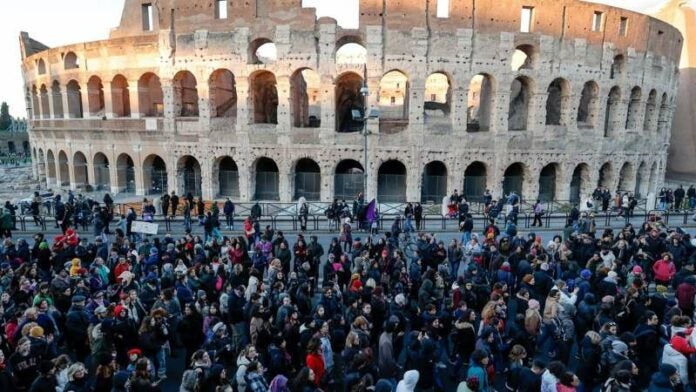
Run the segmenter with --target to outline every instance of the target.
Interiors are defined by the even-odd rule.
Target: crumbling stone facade
[[[385,201],[434,200],[457,189],[473,196],[488,187],[496,194],[515,189],[525,197],[567,200],[586,196],[597,185],[646,195],[662,185],[678,80],[677,68],[683,40],[678,31],[661,21],[625,10],[572,0],[494,1],[449,0],[448,15],[437,15],[437,0],[360,0],[360,28],[343,30],[332,18],[316,18],[313,9],[301,8],[301,0],[158,1],[126,0],[121,23],[107,40],[48,49],[24,33],[20,37],[36,177],[50,186],[93,187],[142,195],[174,190],[199,194],[208,199],[229,195],[238,200],[270,199],[286,202],[298,197],[328,201],[335,197],[353,197],[361,188],[364,159],[363,118],[367,118],[367,196]],[[364,50],[347,55],[343,50],[348,45]]]

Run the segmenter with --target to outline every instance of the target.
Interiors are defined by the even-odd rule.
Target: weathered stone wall
[[[583,193],[601,182],[613,190],[651,192],[662,183],[678,80],[676,72],[683,37],[669,25],[646,16],[614,8],[570,0],[509,1],[501,8],[499,2],[452,0],[449,18],[436,18],[434,1],[407,1],[361,0],[359,30],[343,30],[330,18],[315,19],[313,10],[300,8],[298,0],[229,0],[229,19],[215,20],[213,1],[159,1],[153,32],[142,32],[141,5],[147,1],[127,0],[121,24],[108,40],[24,53],[23,68],[32,123],[31,138],[37,174],[50,185],[102,181],[107,173],[112,192],[126,191],[125,183],[134,182],[136,194],[147,193],[153,154],[166,162],[168,189],[181,189],[185,179],[180,165],[187,156],[196,158],[204,198],[219,194],[218,164],[225,155],[233,158],[239,170],[239,199],[250,200],[255,195],[257,160],[266,156],[277,163],[279,196],[283,202],[293,198],[296,161],[309,157],[320,166],[322,201],[334,197],[334,175],[341,160],[364,161],[363,135],[337,132],[337,86],[344,75],[367,76],[367,107],[379,107],[380,91],[394,86],[379,85],[385,75],[396,69],[409,79],[403,119],[368,120],[368,197],[376,197],[381,163],[398,159],[406,168],[406,195],[409,200],[420,199],[424,165],[437,160],[445,163],[448,193],[463,186],[465,169],[477,160],[486,166],[486,185],[499,194],[508,167],[518,162],[523,165],[523,196],[533,199],[539,192],[542,168],[555,167],[555,199],[568,200],[574,171],[581,169]],[[319,86],[311,91],[317,95],[319,122],[312,124],[295,120],[294,113],[305,111],[309,94],[296,94],[295,74],[309,68],[318,74]],[[427,116],[426,79],[437,72],[448,77],[448,113],[444,116]],[[235,109],[226,117],[214,117],[221,102],[215,102],[217,87],[211,76],[222,69],[234,74]],[[468,116],[482,111],[472,107],[468,92],[483,85],[476,75],[485,75],[484,131],[472,133]],[[152,99],[141,81],[147,72],[158,76],[161,84],[163,117],[149,118]],[[336,51],[345,43],[359,43],[367,49],[367,64],[336,64]],[[509,122],[514,80],[524,81],[524,127]],[[277,61],[264,64],[254,57],[257,46],[272,41],[277,49]],[[123,85],[115,93],[113,79],[121,74],[126,79],[131,115],[121,116]],[[531,33],[519,33],[521,6],[535,7]],[[520,70],[512,70],[512,59],[517,47],[525,50],[530,59]],[[603,31],[590,31],[595,11],[604,12]],[[90,95],[87,85],[94,75],[101,79],[102,90]],[[594,99],[583,98],[584,85],[590,81],[597,87]],[[91,113],[87,108],[103,94],[103,112]],[[66,70],[65,58],[74,52],[79,67]],[[50,99],[38,99],[33,90],[42,91],[42,86],[53,92]],[[590,110],[592,121],[577,122],[577,113]],[[618,34],[621,17],[629,20],[627,35]],[[109,166],[93,163],[98,152],[108,158]],[[551,89],[552,102],[548,102],[549,86],[563,86],[560,92]],[[39,75],[39,60],[46,64],[46,72]],[[77,152],[87,157],[75,166]],[[599,178],[602,166],[612,175]],[[81,101],[83,118],[76,118]]]

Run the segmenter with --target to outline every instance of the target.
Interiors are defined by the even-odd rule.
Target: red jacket
[[[679,307],[683,309],[688,309],[692,307],[694,302],[694,297],[696,294],[696,287],[691,284],[684,282],[686,283],[682,283],[677,287],[676,296],[678,300]]]
[[[675,334],[670,341],[670,343],[675,350],[688,357],[691,354],[696,353],[696,347],[691,347],[687,338]],[[688,337],[691,331],[689,328],[686,332]]]
[[[668,281],[672,279],[676,272],[676,267],[671,261],[667,261],[663,259],[661,259],[654,263],[652,268],[655,275],[656,280],[664,281]]]
[[[311,369],[312,369],[315,375],[315,383],[318,387],[325,372],[325,366],[323,357],[321,354],[311,353],[306,356],[306,365]]]

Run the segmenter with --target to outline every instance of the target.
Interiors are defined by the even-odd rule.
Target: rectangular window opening
[[[595,32],[599,32],[603,31],[604,13],[600,11],[595,11],[593,15],[592,26],[592,31]]]
[[[620,21],[619,32],[620,36],[625,37],[627,36],[628,32],[628,18],[626,17],[621,17]]]
[[[520,32],[527,33],[532,32],[533,16],[534,7],[524,6],[521,12],[521,19]]]
[[[154,20],[153,15],[153,8],[152,4],[142,4],[142,25],[144,31],[153,31],[153,24]]]
[[[215,3],[215,15],[216,19],[227,19],[228,17],[228,1],[226,0],[216,0]]]
[[[436,16],[439,18],[449,18],[450,8],[450,0],[437,0],[437,12]]]

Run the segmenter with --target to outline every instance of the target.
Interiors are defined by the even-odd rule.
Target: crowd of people
[[[150,236],[133,232],[132,223],[159,211],[147,200],[139,216],[133,210],[114,223],[111,203],[93,206],[93,218],[103,222],[91,232],[78,230],[74,223],[74,196],[55,208],[57,223],[64,231],[53,239],[38,233],[30,240],[13,240],[7,232],[0,248],[0,391],[63,392],[111,391],[154,392],[172,384],[171,375],[181,392],[453,391],[686,391],[693,390],[696,365],[696,334],[692,334],[696,291],[696,247],[690,234],[654,219],[637,228],[628,225],[616,231],[582,223],[582,214],[548,242],[534,233],[518,234],[513,220],[520,196],[507,196],[505,220],[491,219],[484,229],[476,232],[462,197],[456,196],[462,237],[445,243],[434,234],[420,231],[416,205],[410,205],[385,233],[351,221],[347,206],[339,208],[341,233],[327,245],[301,231],[291,237],[259,224],[260,210],[253,211],[242,223],[240,236],[224,236],[218,229],[222,224],[231,229],[235,222],[219,217],[230,213],[230,205],[208,207],[193,198],[167,198],[168,207],[182,202],[185,217],[198,213],[205,235],[193,235],[190,222],[183,236]],[[414,237],[416,251],[408,258],[404,251],[403,231]],[[486,199],[488,214],[498,208],[497,200]],[[370,209],[363,200],[356,209]],[[183,356],[184,368],[175,365]]]

